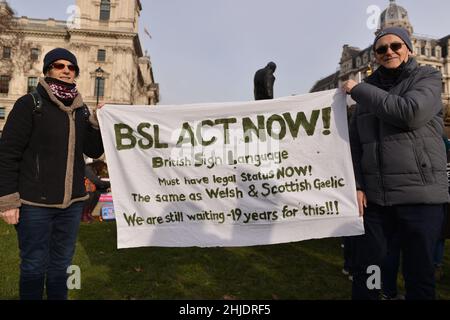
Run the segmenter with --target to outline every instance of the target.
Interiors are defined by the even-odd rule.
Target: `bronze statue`
[[[254,92],[255,100],[264,100],[273,99],[273,88],[275,80],[275,76],[273,75],[275,71],[277,66],[274,62],[269,62],[266,67],[259,70],[255,73],[254,82]]]

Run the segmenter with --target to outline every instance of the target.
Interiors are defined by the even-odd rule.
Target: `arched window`
[[[38,78],[36,77],[28,77],[27,92],[29,93],[36,89],[36,88],[38,84]]]
[[[438,58],[442,58],[442,52],[440,47],[436,47],[435,52],[436,50],[436,57]]]
[[[110,0],[101,0],[100,7],[100,20],[103,21],[109,21],[110,17],[110,11],[111,5]]]
[[[3,94],[8,94],[9,92],[9,86],[11,78],[9,75],[1,75],[0,78],[0,93]]]

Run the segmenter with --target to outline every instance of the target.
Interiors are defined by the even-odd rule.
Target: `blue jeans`
[[[377,266],[381,267],[386,258],[387,252],[387,243],[397,231],[399,237],[401,252],[403,257],[402,268],[405,281],[406,299],[411,300],[422,300],[435,299],[435,285],[433,257],[436,244],[441,232],[444,215],[444,205],[410,205],[385,207],[369,204],[365,211],[364,218],[365,234],[355,241],[355,263],[353,271],[353,277],[352,298],[358,300],[374,300],[379,299],[380,291],[376,289],[370,290],[367,285],[367,281],[372,274],[367,274],[368,266]]]
[[[83,205],[83,202],[78,202],[65,209],[46,208],[24,205],[20,208],[19,222],[16,226],[21,259],[20,270],[20,281],[19,288],[21,300],[42,300],[45,282],[48,300],[67,300],[67,269],[71,264],[74,253]]]

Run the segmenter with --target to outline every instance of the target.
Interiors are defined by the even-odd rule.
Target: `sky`
[[[140,41],[151,58],[155,79],[160,85],[161,105],[177,104],[243,101],[253,100],[253,74],[272,60],[277,64],[274,96],[279,97],[307,93],[316,81],[335,72],[338,68],[343,45],[347,44],[361,48],[367,48],[373,41],[375,29],[372,29],[377,6],[382,12],[389,4],[389,0],[309,0],[141,0],[143,9],[140,18]],[[450,34],[450,0],[396,0],[397,4],[407,9],[416,34],[440,38]],[[7,0],[17,15],[32,18],[66,20],[69,16],[66,8],[75,4],[76,0]],[[144,33],[144,27],[150,32],[151,38]]]

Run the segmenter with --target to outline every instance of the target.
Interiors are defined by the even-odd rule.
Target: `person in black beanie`
[[[441,73],[430,66],[420,66],[412,56],[413,48],[407,31],[401,28],[394,27],[384,29],[375,39],[373,47],[379,67],[366,81],[359,84],[352,80],[344,82],[343,88],[357,103],[350,125],[350,139],[357,189],[357,196],[360,214],[364,218],[365,234],[355,241],[356,260],[353,271],[352,299],[379,299],[380,280],[375,267],[380,267],[385,258],[390,239],[398,235],[403,262],[402,269],[405,281],[406,299],[413,300],[435,299],[435,285],[433,255],[443,222],[445,206],[449,199],[446,169],[447,158],[442,138],[444,134]]]
[[[0,141],[0,217],[8,224],[15,225],[17,233],[21,259],[19,291],[21,300],[42,300],[45,286],[48,299],[67,299],[67,269],[71,264],[84,202],[87,198],[84,186],[84,154],[92,158],[99,158],[103,153],[103,145],[95,113],[91,115],[83,102],[81,94],[77,90],[75,80],[80,71],[75,55],[63,48],[57,48],[45,54],[43,71],[46,78],[40,79],[35,93],[25,95],[18,99],[8,117]]]

